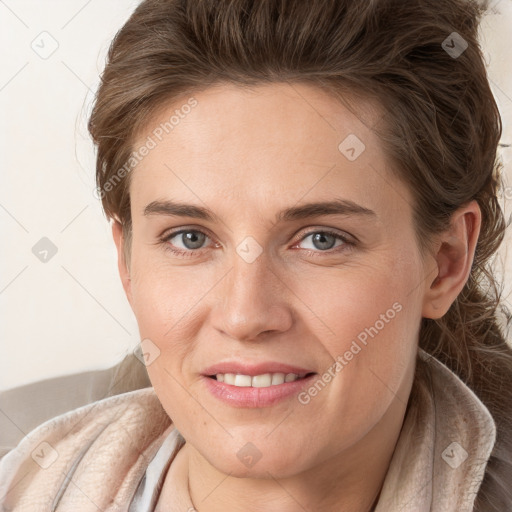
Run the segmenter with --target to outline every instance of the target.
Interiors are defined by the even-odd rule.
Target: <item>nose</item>
[[[287,298],[290,292],[282,280],[271,267],[264,251],[257,259],[249,263],[237,254],[234,255],[232,267],[218,289],[221,297],[217,296],[216,305],[212,314],[214,326],[221,332],[231,338],[242,341],[256,341],[262,338],[263,334],[284,332],[292,326],[292,313]]]

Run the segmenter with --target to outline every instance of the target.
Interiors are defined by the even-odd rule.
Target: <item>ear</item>
[[[477,203],[474,199],[468,204],[458,209],[452,216],[449,228],[439,236],[436,242],[435,262],[437,263],[437,276],[429,286],[424,297],[422,316],[426,318],[439,319],[446,313],[463,288],[470,274],[481,225],[481,210]]]
[[[124,290],[130,305],[132,305],[131,280],[129,267],[126,261],[125,254],[125,240],[123,234],[123,229],[121,223],[114,219],[112,226],[112,232],[118,255],[118,269]]]

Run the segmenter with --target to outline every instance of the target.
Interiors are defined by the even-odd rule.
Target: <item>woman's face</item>
[[[217,86],[161,110],[135,144],[134,151],[146,145],[145,155],[132,172],[130,189],[133,226],[129,275],[124,285],[138,323],[152,383],[161,403],[189,444],[212,466],[233,476],[261,475],[288,476],[324,463],[335,455],[352,458],[377,447],[383,430],[400,427],[412,382],[418,334],[429,273],[416,244],[412,216],[412,198],[407,188],[394,177],[380,143],[370,128],[379,118],[379,113],[368,106],[362,121],[328,94],[310,86],[279,83],[247,90],[230,85]],[[208,376],[214,373],[247,374],[230,385]],[[283,382],[278,373],[295,373],[314,374],[294,382]],[[320,202],[328,206],[305,207]]]

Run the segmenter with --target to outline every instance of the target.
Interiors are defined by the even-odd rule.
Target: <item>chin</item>
[[[301,443],[293,443],[294,450],[287,450],[283,443],[271,443],[262,439],[261,441],[239,443],[235,442],[232,451],[228,444],[215,453],[203,452],[209,463],[223,473],[238,478],[260,478],[264,479],[275,478],[279,479],[289,477],[297,473],[302,465],[307,465],[303,458],[305,453],[300,449]]]

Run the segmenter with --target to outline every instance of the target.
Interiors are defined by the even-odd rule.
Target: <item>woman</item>
[[[145,0],[113,40],[89,127],[97,148],[97,193],[112,224],[121,280],[139,326],[142,350],[152,387],[96,402],[43,423],[6,456],[0,467],[2,504],[6,510],[309,511],[512,511],[512,390],[512,353],[499,322],[499,295],[488,263],[504,236],[505,225],[497,197],[500,177],[496,153],[502,128],[477,39],[477,26],[484,7],[467,0],[355,1]]]

